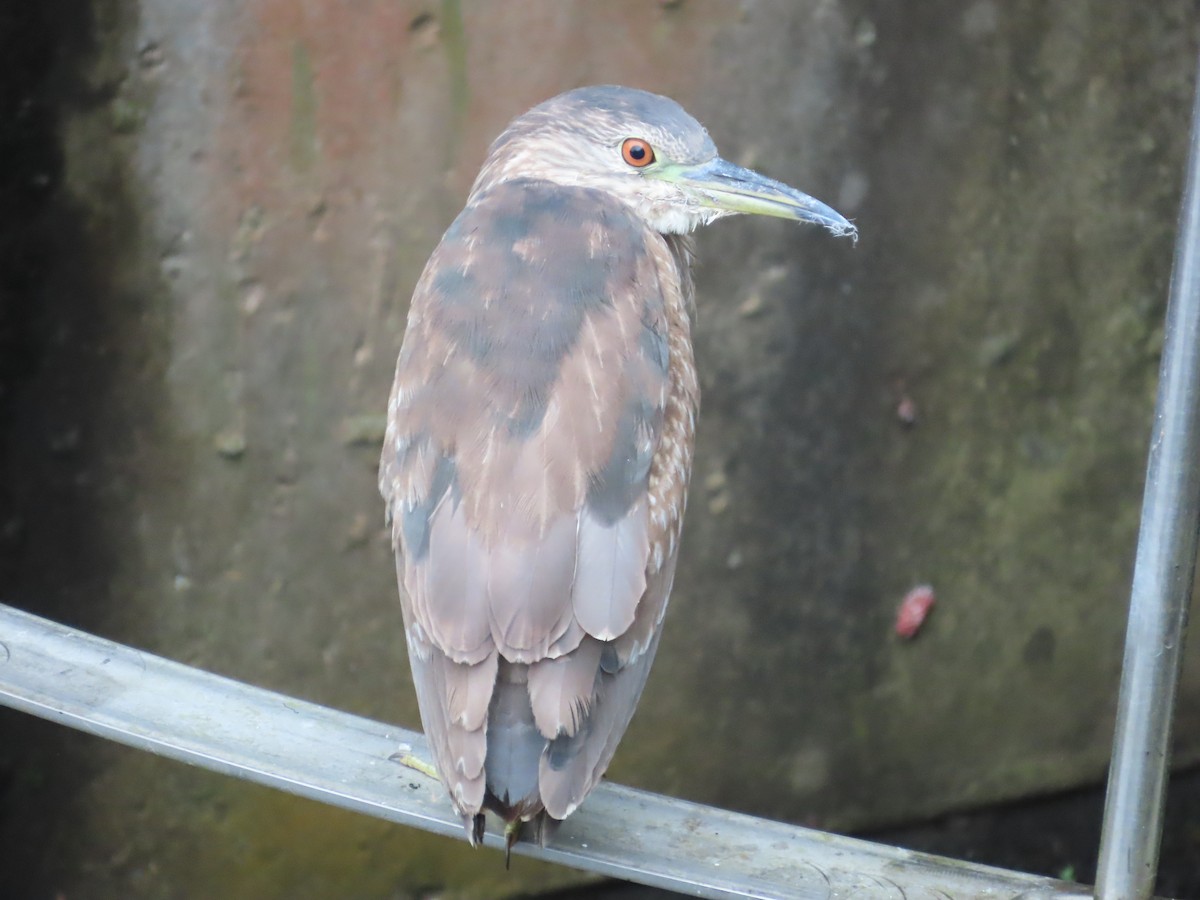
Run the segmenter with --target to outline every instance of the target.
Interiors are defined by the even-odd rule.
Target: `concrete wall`
[[[698,358],[705,392],[696,471],[677,586],[658,663],[611,775],[654,790],[840,830],[876,826],[1101,780],[1106,762],[1190,103],[1197,30],[1194,4],[935,2],[426,3],[421,0],[94,0],[89,6],[57,0],[12,21],[12,87],[0,97],[14,126],[0,245],[6,270],[0,320],[0,583],[3,599],[204,668],[377,718],[417,725],[374,474],[386,398],[413,282],[462,200],[490,140],[512,116],[561,89],[611,81],[672,94],[708,126],[723,154],[822,197],[859,223],[859,245],[775,221],[723,221],[700,235]],[[0,833],[4,882],[86,897],[495,895],[568,883],[572,873],[519,861],[507,876],[494,855],[211,776],[8,714],[0,716]],[[939,605],[916,640],[900,642],[891,629],[899,598],[921,581],[935,586]],[[1200,670],[1191,651],[1179,714],[1178,760],[1200,757]]]

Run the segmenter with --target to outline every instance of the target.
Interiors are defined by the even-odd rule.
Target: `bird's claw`
[[[440,781],[440,776],[434,766],[414,755],[408,745],[404,744],[399,747],[397,751],[390,755],[388,759],[427,776],[436,781]]]

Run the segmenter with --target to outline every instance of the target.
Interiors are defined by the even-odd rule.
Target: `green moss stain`
[[[308,48],[298,41],[293,47],[292,60],[292,94],[289,156],[292,166],[299,172],[307,172],[315,162],[317,151],[315,77]]]
[[[467,63],[467,44],[460,0],[442,0],[442,37],[448,63],[453,121],[450,144],[446,158],[452,162],[456,158],[469,105],[470,97]]]
[[[298,900],[336,896],[387,897],[498,898],[556,889],[585,880],[583,875],[560,867],[515,856],[510,872],[505,870],[502,854],[490,849],[472,850],[465,841],[439,836],[269,790],[229,781],[220,786],[221,795],[213,805],[222,812],[208,821],[207,834],[194,836],[209,850],[196,861],[196,883],[205,885],[208,894]]]
[[[113,131],[119,134],[127,135],[134,134],[142,129],[148,116],[148,111],[144,103],[119,95],[114,99],[110,108],[110,117]]]

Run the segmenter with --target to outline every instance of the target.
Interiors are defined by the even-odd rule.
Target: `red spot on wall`
[[[911,589],[905,596],[898,609],[894,626],[895,634],[904,639],[911,639],[917,634],[937,600],[933,588],[929,585],[920,585]]]

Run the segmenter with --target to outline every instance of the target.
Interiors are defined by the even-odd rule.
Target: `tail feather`
[[[496,684],[488,714],[487,745],[485,765],[487,792],[491,801],[488,805],[510,822],[515,818],[527,818],[540,810],[538,783],[538,763],[547,740],[537,729],[530,701],[527,679],[528,666],[500,660]]]
[[[657,648],[658,636],[655,632],[645,653],[614,673],[601,670],[595,702],[584,724],[573,734],[565,734],[551,741],[539,764],[539,780],[541,800],[548,814],[556,819],[563,819],[572,813],[603,776],[628,725],[643,689]]]

